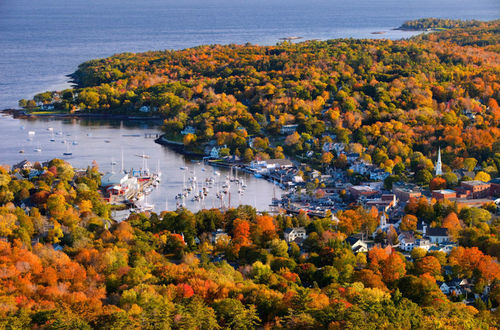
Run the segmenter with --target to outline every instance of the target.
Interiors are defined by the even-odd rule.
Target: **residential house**
[[[463,279],[457,278],[452,280],[447,283],[450,289],[450,293],[454,291],[457,295],[468,294],[472,292],[471,287],[471,285],[467,279]]]
[[[212,232],[211,237],[211,242],[212,244],[216,244],[219,240],[226,237],[229,238],[229,235],[222,229],[218,229],[214,232]]]
[[[450,288],[447,283],[439,281],[436,281],[436,283],[443,294],[447,295],[451,293]]]
[[[24,160],[19,163],[14,165],[12,168],[13,171],[17,169],[24,170],[31,170],[33,168],[33,164],[27,160]]]
[[[370,170],[369,176],[371,180],[384,180],[391,175],[390,174],[390,173],[381,169],[376,169],[371,171]]]
[[[446,228],[427,228],[425,234],[424,234],[431,242],[432,243],[439,244],[447,242],[449,242],[450,237],[449,239],[448,229]]]
[[[414,236],[413,233],[409,232],[402,232],[398,237],[400,249],[404,251],[411,252],[415,246],[415,241],[416,241]]]
[[[423,249],[427,251],[434,245],[434,244],[428,239],[421,238],[423,239],[419,239],[415,240],[415,243],[414,248],[419,248]]]
[[[220,156],[220,149],[221,149],[220,147],[216,147],[214,146],[211,150],[209,156],[210,158],[214,159],[218,159]]]
[[[368,246],[366,242],[364,242],[362,238],[358,235],[353,235],[348,237],[345,241],[350,244],[351,248],[354,253],[363,252],[368,252]]]
[[[295,228],[286,228],[284,231],[284,238],[287,243],[296,242],[298,241],[300,244],[305,238],[306,240],[307,236],[306,231],[304,227],[297,227]]]

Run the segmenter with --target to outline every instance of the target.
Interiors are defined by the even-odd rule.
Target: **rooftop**
[[[448,229],[446,228],[428,228],[426,234],[428,236],[448,236]]]
[[[452,194],[457,193],[453,190],[449,189],[443,189],[439,190],[433,190],[434,193],[448,194]]]
[[[465,185],[473,186],[488,185],[489,183],[477,180],[472,180],[474,181],[463,181],[462,184]]]

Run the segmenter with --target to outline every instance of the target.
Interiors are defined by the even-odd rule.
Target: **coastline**
[[[2,109],[0,113],[5,114],[11,115],[17,119],[42,118],[84,118],[103,119],[126,120],[148,120],[161,122],[163,119],[157,116],[149,116],[151,117],[137,115],[137,116],[120,114],[106,113],[37,113],[30,113],[20,109]]]
[[[160,137],[154,140],[155,143],[169,147],[169,148],[178,153],[183,155],[197,158],[201,158],[205,156],[204,154],[186,150],[184,144],[181,142],[173,141],[166,138],[164,134],[163,133]]]

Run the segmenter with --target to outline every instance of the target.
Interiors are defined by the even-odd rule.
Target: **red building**
[[[458,196],[454,190],[445,189],[441,189],[443,190],[436,190],[432,191],[432,197],[436,199],[437,200],[441,200],[455,198]]]
[[[500,197],[500,178],[497,178],[490,181],[490,192],[491,196],[496,197]]]
[[[464,181],[460,184],[464,189],[470,191],[470,196],[474,199],[479,198],[483,198],[488,196],[490,192],[490,183],[483,182],[481,181],[476,180],[472,181]]]

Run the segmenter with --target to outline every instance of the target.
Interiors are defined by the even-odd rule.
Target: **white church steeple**
[[[435,172],[436,176],[444,174],[442,172],[442,171],[441,152],[439,147],[438,154],[438,158],[436,163]]]

